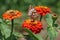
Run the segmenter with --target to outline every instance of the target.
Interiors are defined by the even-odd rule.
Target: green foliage
[[[55,40],[56,36],[57,38],[58,32],[53,28],[55,27],[50,26],[48,27],[47,28],[48,35],[50,39],[51,40]]]
[[[14,35],[19,38],[24,36],[20,33],[15,31],[16,32],[13,32]]]
[[[48,23],[47,31],[48,35],[48,36],[50,39],[51,40],[55,40],[56,36],[57,38],[58,33],[54,26],[57,26],[57,24],[53,24],[52,14],[51,16],[51,14],[47,14],[45,18],[47,23]]]
[[[0,39],[2,40],[6,40],[4,39],[9,40],[10,40],[10,35],[11,31],[10,26],[8,26],[1,18],[0,20]],[[12,40],[18,40],[16,39],[24,36],[20,33],[16,31],[13,32]]]
[[[58,27],[58,24],[54,24],[54,27]]]
[[[4,39],[2,38],[3,36],[1,32],[1,29],[0,32],[0,40]]]
[[[60,12],[60,0],[47,0],[49,1],[45,0],[0,0],[0,17],[3,17],[1,16],[6,10],[13,9],[19,10],[23,12],[23,15],[21,19],[20,20],[19,18],[20,22],[15,20],[15,22],[19,23],[18,22],[20,23],[18,24],[21,24],[25,17],[26,20],[27,18],[27,16],[25,15],[27,12],[29,5],[37,6],[38,5],[47,6],[51,8],[53,12],[57,13],[58,15]],[[55,40],[54,39],[57,35],[58,34],[53,25],[53,21],[52,18],[51,14],[47,14],[47,16],[45,17],[48,24],[48,29],[47,27],[48,34],[51,40]],[[4,20],[0,19],[0,31],[1,29],[0,34],[0,39],[4,40],[3,39],[2,37],[8,38],[5,40],[9,40],[10,36],[9,38],[10,34],[10,30],[9,26],[6,25],[5,22],[2,21]],[[25,29],[34,40],[44,40],[38,35],[36,35],[32,33],[32,32],[27,29]],[[23,35],[22,35],[18,32],[13,32],[14,35],[12,36],[14,37],[13,40],[16,40],[14,38],[19,37],[23,37]],[[9,21],[6,22],[7,24],[12,24],[10,23],[9,22]],[[54,24],[56,27],[59,25],[55,24]]]
[[[17,37],[14,35],[13,36],[12,34],[12,39],[13,40],[17,40]],[[10,38],[11,38],[11,37],[6,38],[5,40],[11,40]]]
[[[31,37],[35,40],[43,40],[40,35],[37,35],[31,32],[29,29],[25,28],[26,32],[28,32]]]
[[[11,32],[7,25],[3,22],[0,24],[1,25],[0,29],[3,36],[4,35],[6,38],[10,36],[10,32]]]
[[[52,26],[53,23],[52,16],[51,14],[47,14],[45,18],[47,23],[48,23],[48,25]]]

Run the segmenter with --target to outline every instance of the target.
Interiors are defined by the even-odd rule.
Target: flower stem
[[[55,20],[53,20],[53,25],[54,27]]]
[[[53,27],[54,25],[54,24],[57,18],[55,20],[53,17]]]
[[[11,26],[11,31],[10,36],[11,40],[12,40],[13,30],[14,25],[13,22],[14,20],[12,18],[11,24],[12,28]]]
[[[40,22],[42,20],[42,16],[40,16]]]

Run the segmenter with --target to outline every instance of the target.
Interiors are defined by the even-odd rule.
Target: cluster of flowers
[[[35,9],[37,12],[38,13],[42,16],[45,16],[48,12],[49,14],[51,10],[50,9],[50,8],[43,6],[36,6]]]
[[[20,12],[17,10],[9,10],[3,14],[3,18],[6,19],[10,20],[20,17],[22,15],[21,12]]]
[[[23,23],[23,28],[27,28],[32,31],[32,32],[36,34],[41,32],[41,31],[43,27],[42,28],[42,23],[41,22],[37,20],[36,21],[32,21],[31,19],[29,20],[25,20]],[[36,12],[42,16],[44,16],[51,11],[50,8],[43,6],[36,6],[35,8]]]
[[[42,23],[40,21],[36,20],[35,21],[31,19],[27,19],[29,20],[25,20],[22,25],[23,28],[27,28],[32,31],[32,32],[36,34],[41,32],[41,31],[43,27],[42,28]],[[6,19],[11,20],[19,17],[23,14],[17,10],[9,10],[3,14],[3,18]],[[36,6],[35,8],[36,12],[40,14],[41,16],[45,16],[46,14],[50,12],[50,8],[42,6]]]
[[[26,20],[25,20],[23,24],[23,28],[27,28],[32,31],[32,32],[36,34],[40,32],[42,28],[42,26],[41,22],[36,20],[34,21],[30,19]]]

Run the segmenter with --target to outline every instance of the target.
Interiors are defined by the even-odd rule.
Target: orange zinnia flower
[[[37,12],[38,13],[42,16],[45,16],[48,12],[49,14],[51,10],[49,10],[51,9],[45,6],[36,6],[35,9]]]
[[[41,22],[36,20],[34,21],[30,19],[26,20],[25,20],[22,25],[23,28],[27,28],[32,31],[32,32],[36,34],[41,32],[42,28],[42,26]]]
[[[9,10],[3,14],[3,18],[6,19],[12,20],[12,19],[20,17],[22,15],[21,12],[20,12],[17,10]]]

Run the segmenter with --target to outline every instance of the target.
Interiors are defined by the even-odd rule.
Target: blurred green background
[[[15,9],[21,11],[23,15],[22,16],[18,21],[15,21],[15,23],[19,23],[19,24],[22,24],[23,20],[27,19],[29,17],[27,17],[28,15],[27,16],[28,8],[29,8],[29,5],[38,6],[38,5],[41,5],[41,6],[47,6],[51,8],[52,11],[58,14],[60,14],[60,0],[0,0],[0,17],[2,17],[1,15],[6,11],[11,9]],[[17,25],[17,24],[16,24]],[[20,25],[19,26],[20,26]]]
[[[21,11],[23,15],[22,16],[19,20],[17,19],[15,19],[14,23],[15,21],[15,25],[14,25],[16,30],[22,29],[20,27],[23,21],[27,19],[28,18],[30,18],[26,16],[29,16],[27,14],[29,6],[30,5],[37,6],[41,5],[42,6],[46,6],[50,7],[53,12],[59,15],[60,15],[60,0],[0,0],[0,17],[2,17],[2,14],[6,11],[11,9],[15,9]]]
[[[46,6],[50,7],[52,11],[58,14],[60,14],[60,0],[0,0],[0,17],[3,17],[1,15],[6,11],[11,9],[15,9],[21,11],[23,15],[22,16],[17,22],[15,19],[16,26],[20,25],[19,26],[21,25],[19,24],[23,24],[22,23],[25,19],[30,18],[26,16],[29,16],[27,14],[29,6],[30,5],[36,6],[41,5],[42,6]],[[17,25],[17,23],[18,23],[18,24]]]
[[[11,9],[15,9],[19,10],[23,12],[23,14],[26,13],[29,6],[30,5],[37,6],[38,5],[47,6],[51,8],[53,12],[57,13],[58,15],[60,12],[60,0],[0,0],[0,15],[7,10]]]

